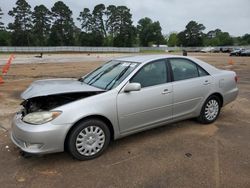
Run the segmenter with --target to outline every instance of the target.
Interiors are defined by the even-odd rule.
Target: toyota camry
[[[236,73],[232,71],[221,70],[195,58],[190,57],[163,55],[142,55],[144,56],[125,57],[112,60],[104,64],[92,72],[78,79],[51,79],[34,81],[21,95],[22,101],[22,109],[16,113],[13,119],[11,137],[12,141],[25,152],[35,154],[42,154],[67,151],[76,159],[85,160],[96,158],[103,153],[111,141],[135,133],[189,118],[196,118],[200,123],[207,124],[214,122],[219,115],[222,107],[235,100],[238,94]]]

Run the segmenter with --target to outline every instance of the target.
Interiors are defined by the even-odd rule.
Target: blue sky
[[[133,19],[135,25],[139,19],[145,17],[149,17],[155,21],[160,21],[164,35],[174,31],[182,31],[190,20],[194,20],[205,25],[207,31],[219,28],[230,33],[232,36],[239,36],[250,32],[250,0],[136,0],[107,0],[103,1],[97,0],[61,0],[68,5],[73,12],[73,16],[75,20],[76,25],[80,25],[76,19],[83,8],[89,8],[92,10],[94,6],[100,3],[107,5],[113,4],[116,5],[124,5],[131,9],[131,13],[133,14]],[[5,14],[2,19],[6,23],[10,22],[13,19],[7,14],[15,5],[16,0],[0,0],[0,6]],[[43,4],[50,9],[57,0],[27,0],[33,9],[35,5]]]

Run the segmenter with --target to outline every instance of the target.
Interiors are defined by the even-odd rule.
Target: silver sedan
[[[237,79],[235,72],[218,69],[200,60],[191,57],[160,55],[145,55],[132,57],[118,58],[103,65],[80,79],[61,79],[39,80],[32,83],[22,94],[22,110],[13,117],[11,139],[22,150],[28,153],[39,154],[59,152],[66,150],[74,157],[80,160],[86,160],[100,156],[107,147],[110,141],[141,131],[185,119],[196,117],[199,122],[206,124],[214,122],[217,118],[222,107],[235,100],[238,94]]]

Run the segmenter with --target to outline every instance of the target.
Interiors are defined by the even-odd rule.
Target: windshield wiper
[[[79,78],[78,81],[86,83],[83,81],[91,75],[90,73],[89,75]],[[103,67],[100,67],[95,70],[96,71],[98,70]]]
[[[101,77],[109,72],[114,68],[119,65],[119,64],[120,63],[116,64],[101,72],[96,75],[87,82],[87,84],[91,85],[101,78]]]
[[[105,90],[107,90],[109,85],[112,84],[109,88],[110,90],[114,85],[127,71],[130,67],[131,63],[126,67],[126,68],[122,70],[119,74],[106,85]]]
[[[79,82],[83,82],[84,80],[82,77],[78,79]]]

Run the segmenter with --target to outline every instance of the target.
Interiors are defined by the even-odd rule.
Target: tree
[[[159,22],[153,22],[150,18],[146,17],[144,18],[139,20],[138,23],[137,28],[139,36],[140,44],[143,46],[148,46],[151,44],[156,44],[158,45],[164,41],[164,38],[161,31],[162,29]]]
[[[106,32],[104,23],[104,19],[105,7],[103,4],[98,4],[100,5],[95,6],[93,11],[91,15],[89,8],[84,8],[82,12],[80,12],[78,19],[81,23],[81,27],[83,31],[81,32],[80,37],[80,41],[81,45],[86,46],[103,46],[104,36],[105,38]]]
[[[186,37],[186,33],[183,31],[182,31],[177,34],[178,42],[178,46],[187,46],[187,42],[188,44]]]
[[[72,12],[67,5],[62,2],[63,1],[57,1],[51,9],[52,14],[53,24],[49,38],[49,45],[56,46],[61,46],[74,45],[74,31],[77,29],[74,24],[72,16]]]
[[[3,14],[1,7],[0,8],[0,30],[4,30],[4,23],[2,22],[1,21]]]
[[[0,46],[5,46],[9,45],[10,39],[10,34],[9,32],[5,30],[4,23],[2,22],[1,21],[3,13],[1,7],[0,10]]]
[[[203,44],[203,34],[204,36],[203,30],[205,30],[205,26],[202,24],[198,24],[198,23],[194,21],[190,21],[187,25],[185,30],[179,33],[178,36],[178,40],[179,38],[180,45],[187,46],[202,46]]]
[[[204,41],[203,39],[204,46],[218,46],[220,45],[220,41],[218,37],[219,33],[221,33],[221,30],[219,29],[215,29],[217,30],[213,30],[209,31],[205,36],[204,34]]]
[[[243,34],[242,40],[246,42],[246,44],[250,44],[250,34],[245,34],[244,36]]]
[[[91,14],[89,9],[88,8],[84,8],[82,12],[80,12],[78,19],[81,23],[81,27],[83,30],[83,31],[80,36],[81,44],[87,46],[103,46],[104,40],[104,38],[107,38],[107,34],[105,26],[105,22],[104,17],[106,12],[105,9],[106,9],[104,4],[99,4],[95,6]]]
[[[241,37],[238,37],[238,41],[239,45],[250,45],[250,34],[246,34]]]
[[[8,27],[12,32],[11,41],[12,45],[23,46],[29,46],[31,43],[30,38],[31,40],[31,31],[30,33],[32,26],[31,17],[32,13],[31,10],[31,6],[25,1],[27,0],[17,0],[16,5],[8,14],[13,17],[14,17],[14,22],[9,24]]]
[[[32,15],[33,21],[33,28],[32,30],[34,34],[34,40],[35,45],[43,46],[48,44],[47,43],[47,42],[50,30],[51,18],[51,14],[49,10],[43,5],[39,5],[34,8],[34,11]]]
[[[106,29],[109,34],[110,35],[112,40],[113,40],[115,33],[118,29],[117,27],[119,27],[117,21],[117,10],[116,6],[112,5],[109,5],[107,8],[106,13],[105,13],[107,18],[106,21]]]
[[[93,19],[93,31],[97,32],[95,33],[100,33],[100,35],[104,36],[102,37],[107,37],[105,26],[104,19],[105,9],[105,5],[103,4],[99,4],[95,6],[93,12],[92,11]]]
[[[115,16],[114,38],[114,46],[121,47],[130,47],[132,46],[136,36],[136,29],[132,24],[132,14],[130,13],[130,9],[129,9],[125,6],[117,6],[116,8],[114,18]]]
[[[161,44],[165,43],[165,40],[162,34],[162,29],[160,25],[160,22],[158,21],[154,22],[153,21],[152,28],[153,33],[152,39],[154,43],[158,46]]]
[[[81,29],[83,29],[83,31],[87,33],[92,31],[92,16],[89,9],[88,8],[84,8],[82,12],[80,12],[80,14],[78,18],[76,19],[81,22]]]
[[[219,46],[228,46],[233,45],[233,39],[229,34],[228,32],[222,32],[218,34],[219,42],[220,40]]]
[[[168,39],[168,43],[167,41],[168,46],[172,47],[177,46],[179,42],[178,39],[178,34],[176,33],[171,33]]]
[[[217,30],[212,30],[207,33],[204,37],[204,45],[207,46],[222,46],[233,45],[233,39],[229,34],[228,32],[223,32],[219,29],[215,29]]]
[[[78,19],[81,23],[82,29],[81,38],[81,45],[92,45],[90,46],[96,45],[101,46],[105,45],[126,47],[124,46],[132,46],[134,42],[136,34],[136,30],[132,23],[132,16],[129,9],[125,6],[117,6],[111,5],[106,8],[103,4],[100,4],[95,6],[91,14],[89,9],[85,8],[80,14]]]
[[[83,46],[102,46],[103,44],[103,36],[98,33],[90,32],[92,33],[81,32],[79,40],[80,40],[80,44]]]
[[[150,41],[151,40],[150,37],[151,34],[150,27],[152,24],[152,20],[150,18],[146,17],[147,18],[140,19],[138,22],[137,28],[139,36],[140,44],[143,46],[148,46],[148,44]]]

